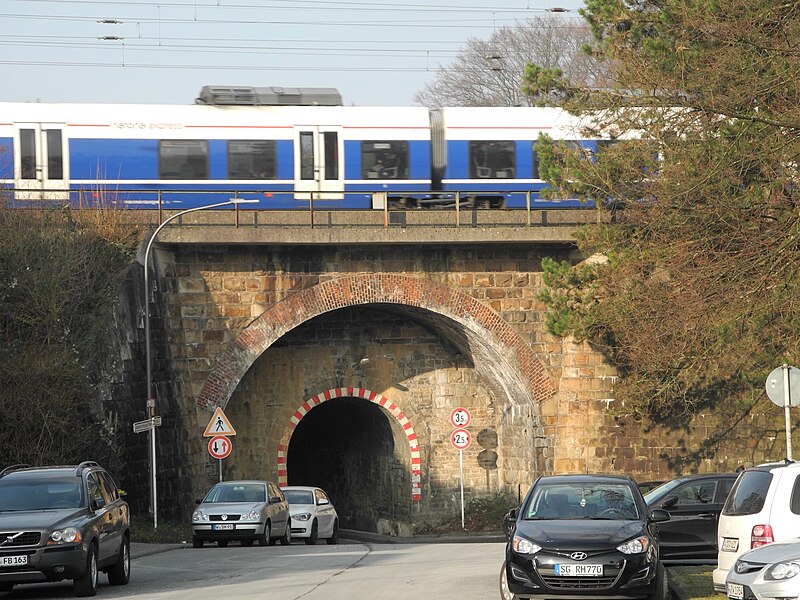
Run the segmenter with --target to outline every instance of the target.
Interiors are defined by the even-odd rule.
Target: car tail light
[[[757,525],[753,527],[751,534],[751,549],[766,545],[775,542],[771,525],[766,525]]]

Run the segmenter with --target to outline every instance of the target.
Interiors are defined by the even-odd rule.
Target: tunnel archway
[[[317,485],[326,490],[336,508],[341,528],[377,531],[379,520],[394,520],[408,511],[408,497],[399,498],[407,475],[407,464],[401,448],[397,448],[389,416],[379,406],[360,398],[343,397],[319,405],[307,413],[295,429],[288,445],[286,467],[288,485]]]
[[[421,463],[418,439],[410,420],[394,402],[382,395],[368,389],[348,387],[327,390],[308,399],[295,411],[285,429],[278,446],[277,471],[279,486],[287,485],[300,480],[300,473],[290,479],[290,470],[293,465],[288,463],[293,441],[295,450],[301,457],[295,468],[305,465],[304,452],[294,438],[297,433],[298,425],[323,404],[335,399],[334,407],[316,413],[311,420],[310,430],[321,430],[320,435],[333,447],[344,447],[363,453],[373,447],[383,448],[380,438],[359,440],[362,436],[357,429],[353,430],[352,420],[362,424],[371,418],[373,424],[378,423],[378,430],[391,433],[393,461],[383,461],[383,465],[402,463],[403,471],[396,471],[392,465],[388,472],[396,472],[398,477],[403,477],[406,472],[410,475],[411,501],[418,502],[421,498]],[[335,419],[333,424],[318,420],[328,414]],[[301,439],[308,439],[306,432],[301,434]],[[398,482],[394,481],[391,490],[396,488]],[[383,427],[383,423],[388,423],[388,431]],[[306,483],[303,485],[321,485],[318,483]],[[405,457],[405,461],[399,461],[400,456]],[[391,492],[387,497],[395,496]],[[373,409],[372,413],[365,407]]]

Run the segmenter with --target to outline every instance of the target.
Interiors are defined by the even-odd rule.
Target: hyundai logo
[[[570,556],[573,560],[580,561],[581,561],[587,558],[587,554],[584,552],[575,552],[570,555]]]
[[[738,562],[736,566],[736,572],[739,573],[743,573],[749,570],[750,566],[747,562]]]

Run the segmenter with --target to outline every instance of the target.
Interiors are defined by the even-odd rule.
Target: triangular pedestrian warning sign
[[[225,415],[221,407],[217,407],[203,434],[204,437],[225,436],[235,436],[236,433],[230,422]]]

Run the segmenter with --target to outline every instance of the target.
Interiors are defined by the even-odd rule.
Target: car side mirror
[[[96,511],[102,509],[106,504],[104,499],[102,498],[93,498],[91,501],[90,505],[93,511]]]
[[[330,504],[329,500],[325,499],[319,499],[318,504],[319,505],[326,505]]]
[[[199,498],[195,500],[195,505],[196,503],[198,505],[202,503],[202,499]]]
[[[515,523],[517,519],[519,512],[519,508],[512,508],[504,515],[503,524],[503,528],[506,539],[510,540],[512,535],[515,528]]]
[[[668,511],[661,509],[654,509],[651,511],[650,520],[651,522],[658,523],[668,521],[672,518],[671,517]]]
[[[272,504],[281,502],[281,498],[277,496],[271,496],[269,499],[269,504]]]
[[[666,509],[670,508],[674,506],[678,503],[679,499],[677,496],[669,496],[669,497],[665,499],[662,503],[662,507]]]

